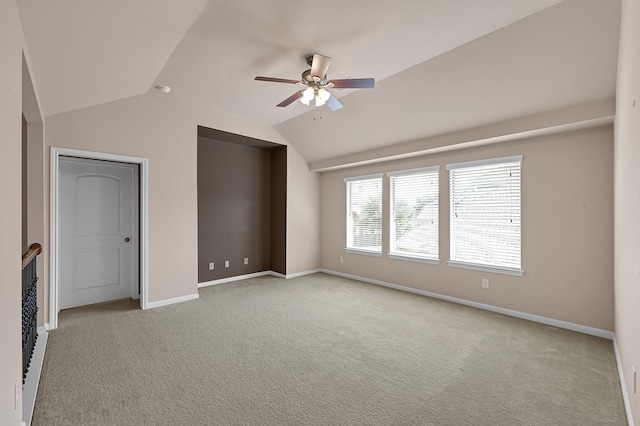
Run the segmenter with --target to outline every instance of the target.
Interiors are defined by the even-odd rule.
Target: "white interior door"
[[[138,297],[138,176],[137,165],[66,157],[61,157],[59,164],[59,305],[62,309],[130,297]]]

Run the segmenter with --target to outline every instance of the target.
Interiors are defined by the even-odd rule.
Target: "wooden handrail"
[[[38,243],[33,243],[30,247],[28,251],[22,255],[22,269],[24,269],[31,261],[34,257],[41,253],[42,253],[42,245]]]

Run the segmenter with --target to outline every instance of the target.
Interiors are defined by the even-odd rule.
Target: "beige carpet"
[[[33,425],[626,425],[626,419],[611,341],[437,300],[323,274],[316,274],[289,280],[263,277],[201,289],[199,300],[141,312],[132,301],[68,310],[60,314],[60,328],[50,333],[34,415]]]

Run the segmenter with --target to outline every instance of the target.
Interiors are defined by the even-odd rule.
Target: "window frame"
[[[439,203],[440,165],[431,166],[409,169],[387,172],[387,176],[389,181],[389,252],[387,255],[390,259],[412,261],[433,264],[440,264],[440,230]],[[435,211],[436,223],[436,255],[411,252],[400,251],[396,249],[396,225],[395,221],[396,217],[395,200],[394,198],[395,178],[404,176],[434,174],[436,179],[436,207]]]
[[[382,200],[384,193],[383,173],[377,173],[373,174],[365,175],[344,178],[345,185],[346,205],[345,214],[346,212],[346,227],[345,252],[349,253],[366,255],[380,257],[382,256],[383,224],[383,217]],[[351,203],[349,185],[359,181],[366,181],[369,180],[379,180],[380,190],[380,212],[381,216],[380,225],[380,244],[379,249],[376,250],[350,246],[353,242],[351,239],[353,223],[350,212],[351,212]]]
[[[447,164],[446,168],[449,172],[449,214],[450,222],[449,226],[450,230],[449,235],[450,250],[448,265],[454,267],[517,276],[521,276],[525,273],[522,267],[522,169],[523,155],[516,155],[514,156],[502,157],[471,161]],[[519,227],[518,231],[519,237],[518,245],[519,247],[519,267],[508,267],[499,265],[484,263],[479,263],[458,259],[452,259],[454,247],[454,215],[456,212],[454,205],[455,200],[453,192],[452,177],[451,171],[456,170],[467,169],[490,166],[498,166],[511,164],[518,163],[519,170],[518,183],[518,195],[519,203],[518,207],[519,223]]]

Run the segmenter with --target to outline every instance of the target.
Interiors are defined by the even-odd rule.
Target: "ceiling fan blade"
[[[275,82],[283,83],[296,84],[300,83],[300,81],[299,80],[295,80],[276,78],[257,76],[254,80],[262,81]]]
[[[326,75],[328,69],[331,62],[331,58],[318,54],[314,54],[311,66],[311,70],[310,75],[319,77],[320,79],[324,79]]]
[[[338,89],[349,88],[374,88],[375,84],[375,78],[357,78],[355,79],[346,79],[330,80],[329,83],[333,83],[333,87]]]
[[[303,91],[298,91],[277,105],[279,107],[285,107],[289,105],[298,99],[303,96]]]
[[[333,95],[326,101],[326,105],[333,111],[336,111],[342,108],[343,106]]]

